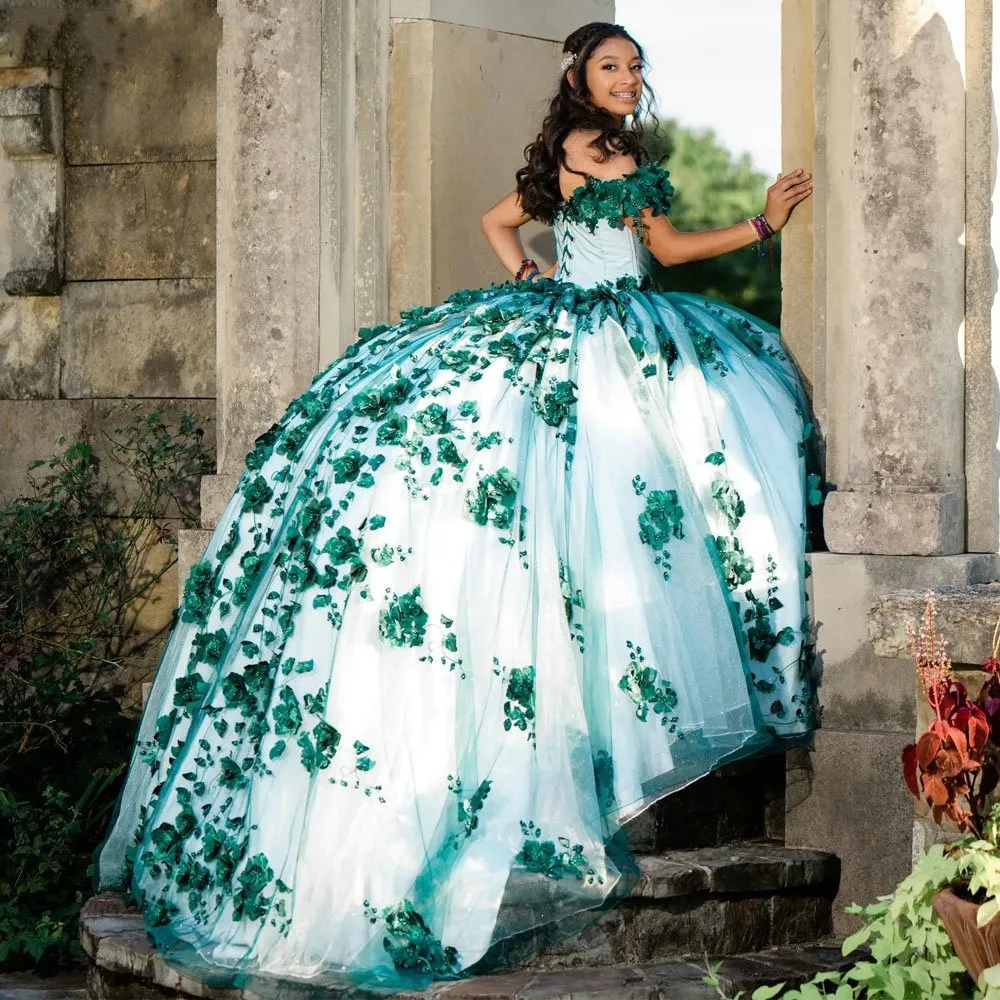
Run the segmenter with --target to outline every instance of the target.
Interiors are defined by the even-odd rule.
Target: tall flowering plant
[[[911,652],[924,695],[934,714],[929,726],[916,742],[904,748],[902,756],[904,778],[912,794],[929,805],[935,822],[950,819],[960,831],[983,835],[989,796],[1000,780],[1000,623],[994,634],[992,655],[984,661],[985,679],[975,700],[971,700],[965,685],[955,677],[945,643],[936,631],[936,605],[932,596],[928,595],[919,625],[907,622]]]

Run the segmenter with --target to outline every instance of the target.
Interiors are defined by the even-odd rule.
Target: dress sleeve
[[[669,180],[669,172],[657,163],[650,163],[642,166],[622,179],[622,215],[634,217],[639,215],[645,207],[651,209],[653,215],[668,216],[674,189]]]

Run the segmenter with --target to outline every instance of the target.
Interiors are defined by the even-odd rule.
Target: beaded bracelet
[[[532,270],[537,273],[539,269],[537,262],[530,258],[526,258],[522,260],[519,268],[515,275],[515,280],[520,281],[527,278]]]
[[[758,247],[758,259],[763,261],[764,253],[764,244],[768,243],[768,254],[773,266],[774,258],[773,238],[776,232],[770,224],[762,212],[756,216],[747,220],[756,235]]]
[[[755,232],[759,241],[764,241],[770,239],[775,235],[775,231],[768,222],[765,215],[762,213],[748,220]]]

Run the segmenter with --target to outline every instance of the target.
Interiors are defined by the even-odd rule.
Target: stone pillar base
[[[884,556],[939,556],[957,554],[964,552],[964,503],[960,492],[904,492],[890,488],[881,490],[835,491],[827,495],[824,507],[824,528],[826,543],[831,552],[850,554],[870,554]]]
[[[813,750],[789,754],[786,796],[786,843],[832,851],[843,859],[841,889],[834,911],[834,932],[842,936],[855,928],[856,920],[842,912],[847,904],[873,901],[878,895],[890,892],[911,870],[914,804],[901,775],[900,752],[913,738],[916,723],[915,686],[912,662],[902,656],[876,657],[868,633],[868,612],[874,601],[900,588],[920,591],[944,585],[959,587],[988,582],[996,577],[1000,562],[999,556],[971,554],[920,557],[818,553],[811,555],[811,610],[818,627],[817,645],[822,719]]]

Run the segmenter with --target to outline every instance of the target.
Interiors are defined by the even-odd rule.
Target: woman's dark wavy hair
[[[652,92],[644,81],[643,96],[632,120],[632,128],[623,128],[612,114],[594,105],[586,82],[585,66],[597,47],[609,38],[621,37],[635,45],[641,59],[645,62],[643,49],[622,26],[608,22],[592,22],[577,29],[566,38],[562,52],[576,56],[573,64],[563,73],[557,94],[553,99],[538,136],[525,150],[526,165],[516,173],[517,190],[523,210],[534,218],[549,223],[563,200],[559,184],[559,167],[568,167],[563,148],[564,139],[575,129],[597,130],[600,134],[589,144],[597,153],[599,163],[613,155],[624,153],[632,155],[639,164],[649,159],[642,145],[643,121],[655,129],[656,119],[651,110]],[[576,69],[574,84],[569,80],[569,72]]]

